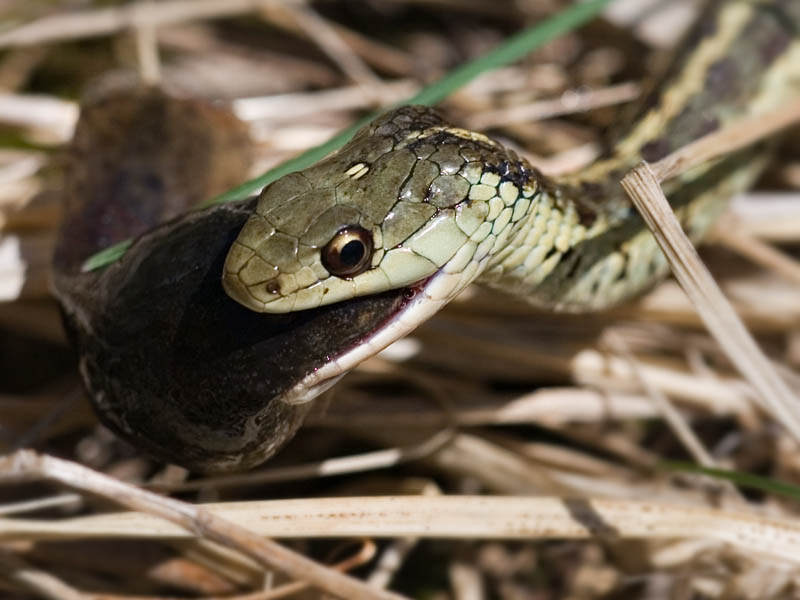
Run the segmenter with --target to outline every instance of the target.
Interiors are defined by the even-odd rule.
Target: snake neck
[[[663,84],[646,98],[634,123],[613,147],[610,154],[579,174],[552,181],[525,164],[518,179],[529,189],[537,190],[529,199],[520,194],[514,209],[524,208],[524,216],[495,233],[504,242],[499,251],[483,260],[477,280],[549,309],[580,311],[605,309],[645,290],[666,273],[668,266],[658,246],[618,184],[623,175],[641,160],[657,161],[677,149],[740,118],[772,110],[800,92],[800,2],[789,0],[762,2],[735,0],[711,2],[673,63]],[[725,208],[730,197],[748,188],[763,169],[766,153],[763,147],[745,150],[692,171],[669,183],[665,190],[685,231],[697,243]]]

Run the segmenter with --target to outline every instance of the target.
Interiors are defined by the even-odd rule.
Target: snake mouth
[[[156,228],[135,242],[123,258],[111,268],[84,275],[83,285],[92,285],[93,297],[104,298],[88,319],[79,308],[67,310],[68,325],[81,347],[84,380],[103,421],[118,433],[157,456],[199,471],[240,469],[262,463],[292,437],[309,409],[307,402],[335,383],[345,372],[414,328],[416,307],[428,291],[431,280],[372,295],[366,295],[304,311],[279,314],[255,312],[233,300],[223,291],[219,276],[231,243],[254,208],[252,201],[237,205],[226,205],[192,213]]]
[[[302,404],[310,401],[330,388],[352,369],[404,337],[437,312],[447,302],[430,297],[428,291],[441,272],[440,271],[408,286],[387,292],[395,297],[395,303],[384,319],[373,328],[365,332],[353,343],[328,356],[324,364],[316,368],[283,394],[280,400],[290,404]],[[358,297],[350,302],[359,302]]]

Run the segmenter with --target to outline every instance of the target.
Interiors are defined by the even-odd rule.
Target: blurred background
[[[800,453],[753,405],[753,393],[706,331],[677,284],[669,280],[638,301],[599,316],[543,315],[503,297],[472,289],[413,336],[364,365],[323,398],[301,434],[277,458],[245,480],[204,479],[142,456],[99,425],[86,401],[49,287],[52,249],[61,212],[60,171],[82,100],[128,87],[154,84],[179,97],[202,98],[230,108],[246,125],[254,144],[251,177],[325,140],[370,111],[401,100],[520,30],[569,7],[569,0],[216,0],[90,1],[0,0],[0,453],[28,446],[82,463],[132,483],[154,485],[192,501],[409,493],[481,493],[664,499],[691,504],[735,505],[743,499],[729,487],[687,476],[675,478],[653,467],[661,458],[697,458],[651,395],[663,396],[718,465],[798,482]],[[659,540],[487,542],[475,541],[379,542],[379,557],[397,556],[392,567],[375,558],[356,570],[415,598],[538,600],[561,598],[785,598],[797,592],[795,573],[720,543]],[[557,39],[516,64],[482,75],[439,106],[456,125],[490,132],[548,174],[568,173],[593,162],[667,60],[701,3],[693,1],[619,0],[588,26]],[[800,266],[796,260],[800,233],[800,147],[787,142],[755,191],[739,199],[703,254],[743,318],[795,389],[800,389]],[[237,597],[260,585],[263,574],[243,567],[220,569],[166,542],[34,541],[0,544],[0,550],[59,577],[90,597]],[[108,510],[108,504],[43,485],[0,488],[2,502],[41,498],[31,516],[62,517]],[[279,469],[387,448],[403,448],[414,458],[374,470],[325,478]],[[352,545],[300,540],[294,546],[323,562],[352,551]],[[0,596],[14,598],[45,597],[16,581],[8,564],[0,564]],[[746,498],[771,515],[794,515],[794,504],[755,493]],[[445,449],[426,446],[446,422],[459,430]]]

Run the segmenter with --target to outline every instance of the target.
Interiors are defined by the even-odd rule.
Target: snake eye
[[[373,242],[371,233],[362,227],[354,225],[341,228],[322,250],[321,256],[323,265],[329,273],[338,277],[349,278],[356,276],[366,270],[370,264],[373,251]]]

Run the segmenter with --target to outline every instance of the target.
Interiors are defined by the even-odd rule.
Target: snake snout
[[[247,282],[243,280],[242,274],[252,270],[254,260],[257,256],[253,250],[244,246],[238,242],[234,242],[226,258],[222,278],[222,286],[226,293],[239,303],[252,310],[263,311],[263,302],[254,297]]]
[[[232,247],[226,259],[222,280],[222,287],[228,295],[244,307],[257,312],[274,313],[285,313],[293,311],[297,300],[296,277],[289,275],[281,274],[278,269],[264,260],[258,253],[236,242]],[[293,278],[295,286],[290,285]]]

